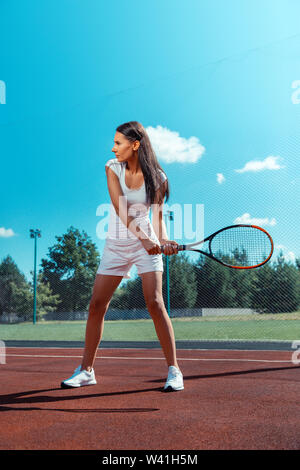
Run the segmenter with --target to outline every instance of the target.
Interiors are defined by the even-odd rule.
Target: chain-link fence
[[[274,240],[276,244],[289,243],[294,251],[298,245],[298,232],[293,226],[295,219],[295,206],[290,202],[299,199],[298,185],[299,121],[300,113],[298,77],[282,75],[278,71],[291,69],[298,55],[300,40],[298,36],[288,39],[290,53],[286,54],[286,41],[281,41],[199,67],[189,77],[189,86],[185,86],[184,99],[188,104],[185,113],[190,113],[190,103],[201,103],[209,111],[211,102],[205,101],[206,85],[214,81],[214,99],[217,103],[216,114],[209,115],[208,126],[212,128],[216,120],[222,123],[216,135],[230,152],[251,155],[252,160],[261,151],[266,158],[265,147],[277,155],[295,156],[288,159],[291,178],[275,179],[271,189],[265,190],[265,181],[261,179],[258,187],[263,195],[268,218],[277,204],[285,208],[280,211],[280,240]],[[163,295],[166,308],[172,320],[177,340],[274,340],[285,341],[298,339],[300,331],[300,259],[289,259],[276,251],[270,262],[261,268],[250,270],[231,270],[194,254],[181,253],[168,258],[164,256]],[[72,229],[62,237],[57,237],[57,243],[49,249],[48,257],[39,264],[36,282],[36,296],[34,301],[34,283],[27,280],[9,256],[2,260],[0,266],[0,339],[38,339],[45,338],[84,339],[84,330],[96,272],[101,256],[86,235]],[[111,339],[155,339],[155,331],[143,297],[142,280],[132,268],[132,279],[122,282],[113,295],[106,317],[104,337]],[[205,174],[200,184],[193,165],[185,165],[185,176],[190,176],[190,190],[196,193],[195,197],[206,195],[211,218],[219,218],[245,194],[249,194],[249,206],[256,211],[255,193],[256,181],[235,179],[228,192],[212,190],[217,171],[225,171],[223,149],[210,142],[211,157],[215,153],[214,164],[211,159]],[[250,93],[253,105],[243,113],[250,116],[250,121],[244,120],[239,107],[235,107]],[[290,106],[295,116],[285,127],[270,118],[290,111]],[[281,88],[278,99],[269,90],[269,84],[274,82],[273,70],[276,70],[276,82]],[[265,113],[265,128],[259,129],[253,126],[259,113]],[[225,126],[231,112],[241,120],[241,126],[232,128],[235,120]],[[244,174],[246,168],[236,167],[233,162],[230,168],[231,176]],[[248,137],[240,141],[241,147],[234,147],[237,133]],[[221,173],[217,173],[220,185],[226,177]],[[276,170],[277,157],[270,157]],[[287,190],[288,185],[293,189],[289,200]],[[240,207],[234,217],[243,216]],[[250,210],[246,199],[245,210]],[[267,223],[273,224],[273,219],[267,219]],[[170,238],[180,240],[171,234]],[[238,87],[245,82],[245,87]],[[220,170],[216,165],[220,162]]]
[[[182,253],[164,257],[163,292],[165,306],[172,320],[177,340],[274,340],[285,341],[297,339],[300,323],[299,301],[300,297],[300,276],[299,263],[289,263],[280,255],[261,268],[250,270],[237,270],[226,268],[201,255]],[[28,283],[18,271],[12,259],[8,257],[1,263],[0,280],[1,285],[0,302],[0,320],[2,331],[10,331],[9,339],[24,337],[20,333],[23,324],[37,324],[31,329],[30,338],[34,340],[32,331],[36,328],[36,335],[40,334],[37,325],[48,329],[48,338],[56,339],[57,330],[51,335],[51,329],[58,325],[69,325],[69,331],[65,329],[65,340],[72,340],[75,326],[79,327],[82,340],[95,276],[95,270],[99,260],[96,256],[94,264],[84,266],[79,263],[76,270],[55,270],[50,261],[42,260],[43,270],[37,275],[36,300],[34,309],[33,283]],[[142,280],[132,268],[131,279],[122,282],[113,295],[106,316],[105,327],[110,340],[152,340],[156,338],[152,321],[144,300]],[[13,326],[20,328],[14,333]]]

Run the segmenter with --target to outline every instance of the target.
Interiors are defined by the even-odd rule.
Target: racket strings
[[[211,254],[215,257],[225,262],[226,264],[234,266],[255,266],[264,262],[268,257],[272,249],[272,244],[267,234],[262,230],[251,227],[240,227],[236,226],[218,233],[212,240],[210,246]]]

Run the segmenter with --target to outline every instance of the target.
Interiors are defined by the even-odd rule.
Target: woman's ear
[[[135,141],[133,145],[133,150],[136,151],[137,151],[140,145],[140,142],[139,141]]]

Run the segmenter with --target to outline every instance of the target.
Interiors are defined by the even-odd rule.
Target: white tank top
[[[138,224],[151,239],[158,242],[158,238],[154,230],[149,217],[150,205],[146,201],[146,193],[145,182],[139,189],[130,189],[126,186],[125,179],[126,162],[120,162],[115,158],[108,161],[105,166],[108,166],[118,176],[121,188],[130,206],[128,212],[129,216],[136,217]],[[110,215],[107,238],[113,240],[117,240],[121,245],[124,240],[124,244],[128,243],[129,240],[137,240],[137,238],[123,223],[116,213],[113,203],[110,204]],[[167,178],[165,174],[160,170],[159,170],[162,182],[164,182]],[[159,186],[155,189],[157,190]]]

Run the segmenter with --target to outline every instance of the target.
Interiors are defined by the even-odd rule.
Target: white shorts
[[[138,239],[134,240],[115,240],[107,238],[105,244],[99,267],[98,266],[97,274],[122,276],[130,280],[130,271],[133,265],[137,265],[138,275],[148,272],[159,271],[163,272],[163,262],[161,254],[149,255]]]

